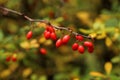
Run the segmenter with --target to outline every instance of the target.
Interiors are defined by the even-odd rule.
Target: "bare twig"
[[[24,14],[20,12],[13,10],[0,6],[0,8],[4,14],[5,12],[8,13],[13,13],[18,15],[21,16],[27,20],[31,22],[38,22],[45,23],[45,24],[53,26],[55,29],[68,31],[75,35],[80,35],[86,38],[91,39],[91,37],[89,36],[85,36],[87,35],[80,34],[76,32],[75,32],[69,28],[57,26],[56,25],[52,25],[49,21],[45,20],[35,19],[31,18]]]

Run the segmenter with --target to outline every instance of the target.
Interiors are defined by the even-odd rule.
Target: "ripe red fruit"
[[[88,41],[85,41],[84,44],[84,46],[91,48],[93,48],[93,43]]]
[[[61,46],[62,44],[62,39],[58,39],[56,42],[56,46],[57,48]]]
[[[50,32],[45,30],[44,33],[44,37],[47,39],[51,38],[50,37]]]
[[[73,50],[77,50],[79,45],[77,44],[79,43],[74,43],[72,46],[72,47]]]
[[[6,59],[7,63],[8,62],[11,60],[11,56],[7,56]]]
[[[56,34],[53,32],[50,34],[50,38],[53,40],[56,40],[57,38]]]
[[[17,61],[17,58],[16,57],[12,57],[12,61],[15,62]]]
[[[47,25],[46,30],[52,33],[53,32],[55,32],[54,28],[52,26],[48,26]]]
[[[78,50],[81,54],[83,54],[85,49],[84,48],[82,45],[79,45]]]
[[[29,31],[26,36],[27,39],[31,39],[32,38],[33,32],[31,31]]]
[[[84,40],[83,36],[79,35],[74,36],[76,37],[76,40],[83,41]]]
[[[88,52],[91,53],[95,50],[94,49],[93,47],[88,47]]]
[[[48,53],[47,52],[45,48],[41,48],[40,51],[40,53],[44,55]]]
[[[12,56],[12,61],[15,62],[17,61],[17,57],[16,56],[18,55],[15,54],[13,55]]]
[[[70,39],[70,35],[65,35],[62,39],[62,43],[65,44],[67,44]]]

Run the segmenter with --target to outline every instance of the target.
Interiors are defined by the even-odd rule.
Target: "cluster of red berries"
[[[92,53],[94,49],[92,42],[86,41],[85,41],[83,45],[79,45],[78,43],[74,43],[72,46],[72,48],[74,51],[78,50],[81,54],[84,53],[85,49],[84,46],[87,47],[89,53]]]
[[[89,53],[92,53],[94,49],[94,46],[92,42],[88,41],[84,41],[83,44],[84,45],[79,45],[78,43],[74,43],[72,46],[72,48],[74,51],[78,50],[82,55],[84,53],[85,49],[84,47],[87,47]],[[81,41],[83,41],[84,40],[83,36],[79,35],[75,36],[76,38],[76,40]]]
[[[17,60],[16,54],[11,55],[13,56],[10,55],[6,57],[6,61],[9,62],[11,60],[14,62],[18,61]]]
[[[44,32],[44,37],[47,39],[51,39],[55,41],[57,38],[57,36],[56,36],[54,28],[51,26],[46,26],[46,30]]]
[[[56,42],[56,46],[57,48],[61,46],[62,45],[66,45],[70,39],[70,35],[67,35],[63,36],[63,38],[59,38]]]
[[[92,53],[94,49],[94,47],[93,43],[89,41],[85,41],[83,45],[79,45],[79,44],[75,42],[72,46],[72,50],[76,51],[77,50],[82,54],[83,54],[85,50],[84,46],[87,47],[89,53]],[[66,45],[70,39],[70,35],[65,35],[64,37],[57,40],[56,42],[56,46],[57,48],[61,46],[62,45]],[[77,35],[76,37],[76,41],[77,40],[82,42],[84,40],[83,36],[79,35]]]
[[[61,38],[57,39],[57,34],[56,36],[55,29],[52,27],[54,26],[48,25],[47,24],[45,31],[44,32],[44,36],[48,41],[48,39],[52,39],[52,40],[57,42],[55,44],[57,48],[58,48],[63,45],[65,45],[69,42],[70,38],[70,35],[65,35]],[[84,44],[82,45],[83,44],[79,45],[76,41],[72,46],[72,50],[74,51],[78,50],[82,55],[85,51],[85,48],[87,48],[88,52],[91,53],[94,51],[94,46],[92,42],[88,41],[84,41],[84,37],[81,35],[76,35],[75,37],[77,41],[81,42]],[[29,31],[26,36],[27,39],[33,38],[32,37],[33,34],[32,31]],[[47,52],[45,48],[41,48],[40,51],[41,54],[46,54]]]

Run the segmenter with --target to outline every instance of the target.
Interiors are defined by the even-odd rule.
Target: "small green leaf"
[[[113,58],[110,60],[114,63],[119,63],[120,61],[120,57],[118,56]]]
[[[37,75],[36,74],[32,74],[31,76],[31,80],[37,80]]]
[[[64,20],[63,17],[60,17],[55,20],[57,22],[62,22]]]
[[[44,74],[43,76],[40,76],[39,80],[47,80],[47,78]]]

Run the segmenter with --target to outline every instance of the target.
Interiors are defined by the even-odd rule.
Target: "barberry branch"
[[[78,33],[73,31],[72,29],[64,27],[58,26],[52,24],[48,21],[46,20],[34,19],[29,17],[23,13],[10,9],[0,6],[0,9],[4,15],[7,15],[9,13],[13,13],[23,17],[25,19],[31,22],[36,22],[45,23],[46,25],[50,25],[54,28],[60,30],[64,30],[69,32],[73,34],[74,35],[80,35],[86,38],[91,39],[93,39],[89,36],[88,36],[81,34]]]

